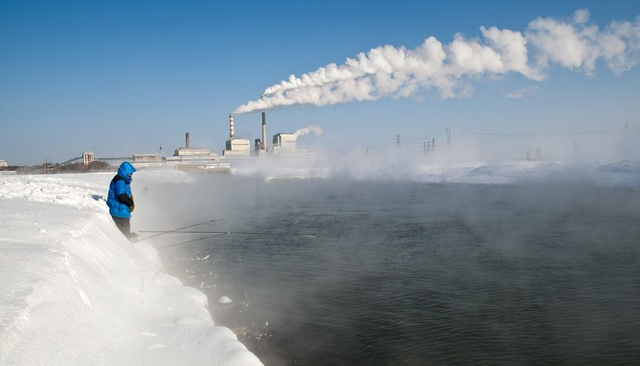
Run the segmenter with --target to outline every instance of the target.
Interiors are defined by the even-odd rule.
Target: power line
[[[585,135],[598,134],[607,132],[611,132],[620,131],[620,129],[607,129],[605,130],[597,130],[587,131],[568,133],[522,133],[498,133],[476,132],[457,132],[458,134],[467,135],[474,135],[497,136],[505,136],[528,137],[542,137],[565,136],[570,136]]]

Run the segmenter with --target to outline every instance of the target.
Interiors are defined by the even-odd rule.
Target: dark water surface
[[[502,185],[448,185],[409,183],[290,181],[240,183],[230,180],[194,184],[192,195],[207,187],[209,193],[193,198],[193,222],[203,221],[213,214],[226,220],[197,229],[242,232],[174,246],[160,251],[167,269],[208,295],[215,323],[230,327],[266,365],[612,365],[640,364],[640,192],[628,189],[550,185],[524,186]],[[217,300],[226,295],[234,302],[224,305]],[[196,234],[172,239],[176,241],[204,236]]]

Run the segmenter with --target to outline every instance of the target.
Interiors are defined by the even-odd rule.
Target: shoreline
[[[246,348],[228,328],[216,326],[207,306],[207,298],[202,292],[182,284],[180,280],[166,273],[156,250],[149,244],[128,242],[111,221],[103,200],[112,173],[94,173],[50,176],[4,176],[0,178],[0,213],[4,219],[0,226],[0,288],[6,295],[1,303],[0,363],[8,365],[82,365],[99,363],[106,365],[261,365],[260,361]]]

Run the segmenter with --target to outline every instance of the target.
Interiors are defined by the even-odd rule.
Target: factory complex
[[[96,158],[92,152],[87,151],[80,157],[72,159],[64,163],[77,163],[81,161],[87,166],[94,161],[104,161],[112,165],[118,165],[123,161],[129,161],[138,168],[153,167],[172,167],[180,170],[192,172],[230,172],[232,167],[241,166],[264,156],[273,156],[282,159],[306,162],[315,162],[315,153],[310,151],[297,149],[296,145],[298,134],[294,133],[278,133],[273,136],[271,147],[267,143],[266,120],[265,113],[262,113],[262,138],[254,139],[253,147],[250,140],[235,137],[233,115],[229,114],[229,138],[221,155],[212,152],[206,148],[191,146],[189,132],[185,132],[185,146],[175,150],[173,156],[165,157],[162,153],[142,154],[135,154],[130,158]]]

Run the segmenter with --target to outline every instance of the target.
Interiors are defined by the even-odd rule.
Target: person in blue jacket
[[[107,199],[107,204],[109,207],[109,212],[113,219],[116,225],[125,236],[131,239],[137,235],[130,232],[130,223],[131,213],[135,207],[131,191],[130,184],[132,181],[132,175],[136,170],[131,163],[125,161],[120,165],[117,173],[111,181]]]

